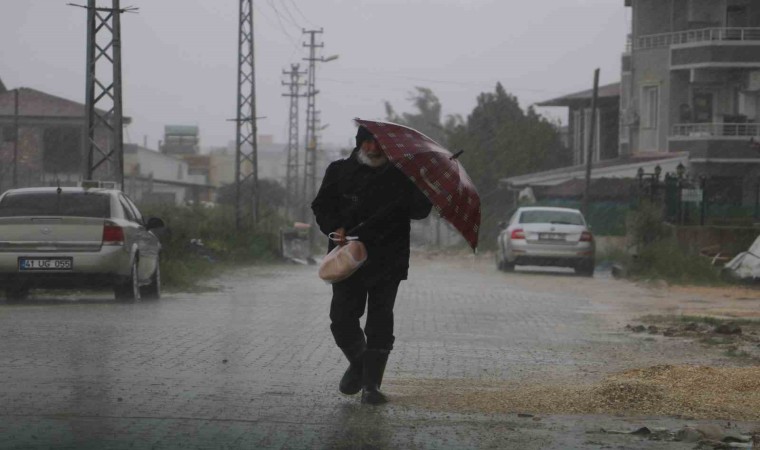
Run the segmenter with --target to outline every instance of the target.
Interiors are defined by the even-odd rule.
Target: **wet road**
[[[337,382],[346,366],[340,353],[335,347],[328,329],[329,287],[316,278],[314,267],[282,266],[247,267],[212,281],[220,291],[192,294],[168,294],[158,302],[116,303],[106,294],[79,298],[38,295],[24,304],[0,304],[0,448],[385,448],[596,448],[585,433],[603,423],[620,428],[619,418],[595,418],[592,426],[585,417],[549,417],[538,423],[514,415],[439,414],[397,406],[361,407],[357,398],[338,395]],[[615,282],[567,275],[505,275],[486,265],[416,262],[409,281],[402,284],[396,307],[396,345],[386,372],[389,395],[393,396],[392,380],[423,378],[453,378],[526,380],[595,377],[617,367],[634,366],[633,358],[620,357],[611,365],[608,356],[631,344],[630,337],[614,330],[604,318],[605,309],[571,286]],[[625,448],[653,448],[652,442],[628,441]]]

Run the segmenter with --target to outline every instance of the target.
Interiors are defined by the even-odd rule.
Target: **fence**
[[[626,233],[625,221],[630,207],[629,203],[622,202],[605,201],[601,202],[590,202],[588,211],[585,215],[586,221],[591,227],[593,234],[601,236],[624,236]],[[568,208],[581,209],[582,205],[582,201],[554,199],[556,200],[541,200],[535,206],[541,206],[564,207]]]

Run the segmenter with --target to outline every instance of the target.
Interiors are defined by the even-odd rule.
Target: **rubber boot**
[[[349,347],[341,349],[349,362],[349,366],[340,381],[339,388],[340,392],[347,395],[353,395],[358,393],[361,389],[362,385],[363,363],[363,358],[366,348],[366,344],[363,338],[362,340]]]
[[[389,354],[388,350],[369,349],[365,351],[362,382],[362,394],[361,403],[376,405],[385,403],[389,400],[379,389],[382,382],[384,372]]]

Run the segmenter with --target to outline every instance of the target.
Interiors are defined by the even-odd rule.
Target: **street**
[[[209,281],[208,292],[166,294],[159,302],[115,303],[108,294],[76,296],[39,293],[21,305],[0,303],[0,448],[442,448],[615,448],[693,448],[693,444],[651,441],[638,436],[598,434],[600,429],[634,429],[638,426],[681,427],[686,421],[671,417],[620,417],[610,414],[543,414],[539,411],[509,411],[445,410],[446,384],[505,382],[522,385],[594,383],[613,372],[662,364],[732,364],[726,356],[714,355],[682,340],[643,338],[629,334],[622,327],[639,315],[646,289],[599,273],[593,280],[566,272],[524,271],[508,274],[497,272],[491,260],[462,257],[449,259],[414,256],[409,281],[403,283],[396,304],[396,344],[390,358],[383,387],[392,403],[379,407],[361,406],[357,397],[341,396],[336,387],[346,365],[330,334],[328,318],[330,287],[317,278],[314,266],[282,265],[244,267]],[[741,423],[742,431],[752,432],[752,423]]]

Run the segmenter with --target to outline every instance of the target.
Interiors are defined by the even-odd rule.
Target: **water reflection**
[[[335,427],[325,449],[381,449],[392,448],[393,431],[387,422],[386,412],[387,406],[378,406],[360,405],[357,398],[357,403],[343,403],[337,407],[334,423]]]

